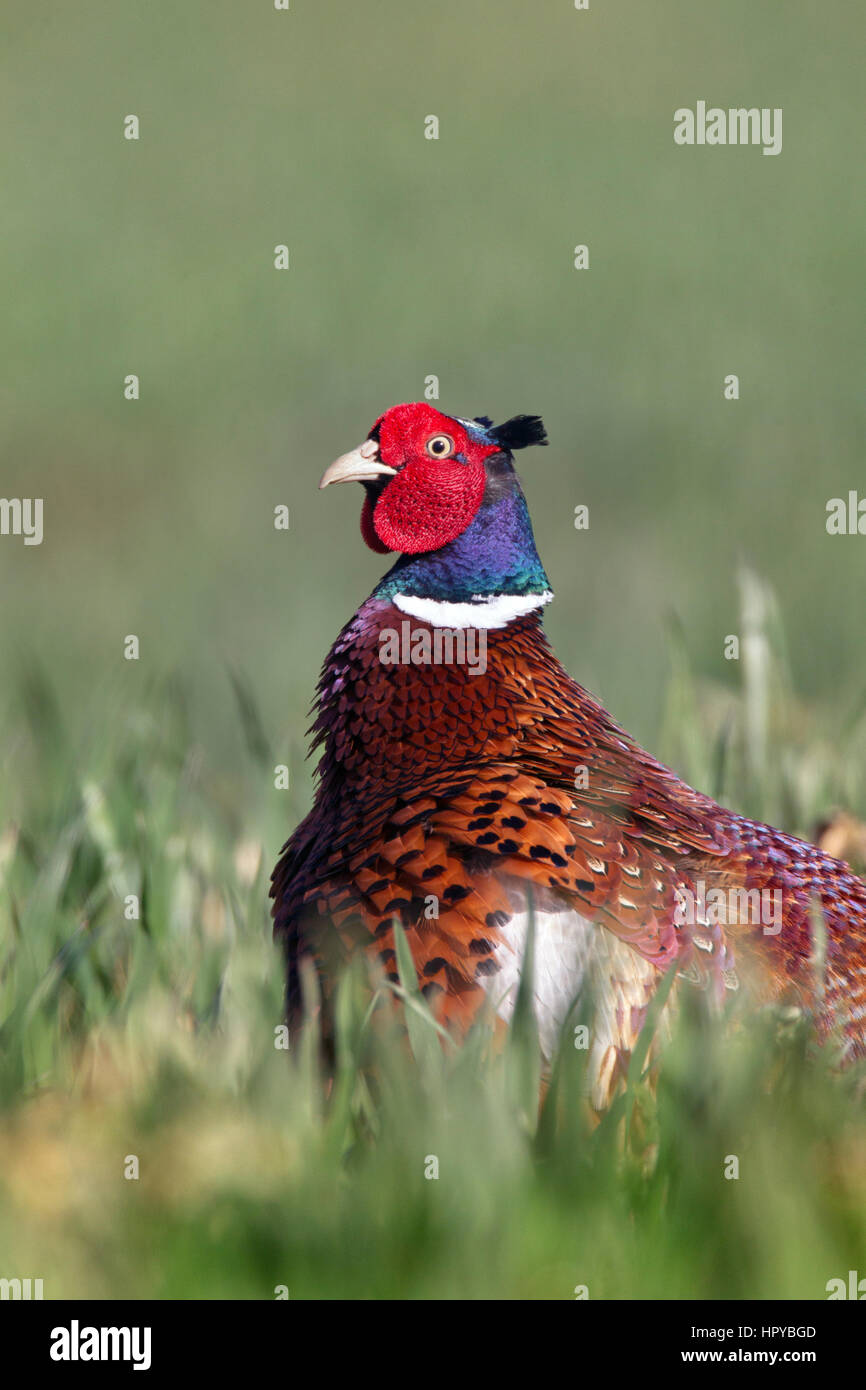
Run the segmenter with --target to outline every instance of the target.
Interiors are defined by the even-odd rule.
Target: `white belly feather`
[[[570,908],[555,912],[535,912],[534,965],[534,990],[535,1012],[541,1048],[545,1058],[550,1059],[556,1051],[562,1026],[571,1007],[581,993],[591,964],[594,940],[601,928]],[[497,952],[498,973],[485,977],[484,984],[498,1014],[507,1022],[511,1021],[526,951],[528,914],[524,912],[514,915],[501,931],[502,945]]]
[[[543,1059],[551,1061],[560,1043],[562,1029],[573,1005],[578,1004],[571,1023],[587,1026],[590,1038],[589,1076],[591,1101],[599,1111],[609,1103],[612,1083],[627,1059],[642,1021],[644,1011],[660,979],[659,972],[637,952],[601,926],[571,909],[545,910],[536,908],[534,947],[534,1009]],[[484,986],[498,1015],[507,1022],[511,1021],[526,950],[528,913],[517,912],[501,930],[502,944],[495,956],[501,970],[484,978]],[[579,1001],[581,996],[594,1007],[592,1017],[581,1017]],[[564,1038],[565,1046],[572,1045],[572,1038]]]

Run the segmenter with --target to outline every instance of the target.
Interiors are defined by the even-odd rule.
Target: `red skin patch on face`
[[[389,550],[405,553],[416,553],[438,549],[461,534],[471,522],[481,503],[486,481],[483,463],[466,464],[432,461],[430,468],[423,460],[412,460],[388,484],[375,509],[373,519],[376,534]]]
[[[361,517],[361,531],[363,539],[369,548],[378,553],[386,554],[390,552],[390,547],[381,541],[376,533],[374,522],[374,509],[371,497],[367,495],[364,500]]]
[[[370,547],[380,553],[387,550],[405,553],[418,553],[438,549],[461,534],[471,522],[482,501],[486,480],[484,460],[498,451],[498,446],[472,439],[458,422],[422,402],[392,407],[377,423],[381,461],[400,471],[387,484],[374,508],[366,497],[361,519],[362,536]],[[442,433],[454,441],[453,455],[445,458],[431,457],[426,448],[429,440]]]

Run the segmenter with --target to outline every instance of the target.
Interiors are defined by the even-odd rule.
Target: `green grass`
[[[816,1049],[805,1025],[754,1012],[738,997],[724,1020],[709,1019],[689,990],[654,1093],[637,1079],[611,1122],[589,1127],[582,1098],[584,1053],[574,1048],[568,1027],[540,1119],[535,1106],[537,1060],[532,1029],[523,1010],[504,1054],[481,1029],[463,1049],[439,1046],[404,957],[400,967],[411,1047],[371,1024],[368,996],[354,971],[340,983],[338,1068],[330,1089],[320,1076],[312,1033],[278,1050],[282,983],[265,904],[267,872],[294,813],[291,794],[272,791],[270,739],[249,683],[234,679],[247,767],[229,796],[221,762],[193,738],[184,688],[176,680],[143,692],[82,743],[70,744],[51,680],[29,669],[5,739],[4,814],[0,828],[0,1274],[44,1278],[46,1297],[272,1297],[280,1285],[294,1298],[572,1298],[585,1285],[591,1298],[824,1297],[826,1280],[866,1266],[866,1134],[862,1066],[835,1074],[832,1049]],[[745,693],[708,688],[691,674],[681,636],[672,634],[667,731],[679,738],[681,767],[736,802],[786,806],[785,824],[800,831],[844,793],[852,759],[862,766],[864,721],[853,712],[843,738],[824,743],[816,714],[794,705],[769,602],[756,638],[765,644],[761,690],[744,669]],[[129,893],[142,902],[138,920],[123,914]],[[755,780],[756,738],[765,748],[760,782]],[[130,1154],[138,1158],[138,1180],[123,1177]],[[723,1176],[731,1155],[739,1158],[739,1179]],[[821,777],[791,777],[805,762]],[[439,1178],[424,1177],[435,1157]]]
[[[655,1101],[638,1088],[633,1129],[657,1147],[655,1168],[581,1128],[579,1053],[567,1045],[560,1061],[563,1095],[534,1133],[532,1037],[503,1059],[470,1050],[435,1062],[413,1065],[403,1048],[356,1037],[365,1007],[346,984],[346,1049],[338,1089],[327,1099],[309,1058],[275,1050],[282,986],[267,916],[266,879],[280,845],[310,803],[305,714],[326,647],[383,571],[358,538],[358,497],[315,491],[321,471],[395,401],[418,399],[435,373],[446,412],[544,415],[552,446],[520,462],[539,547],[558,597],[545,621],[561,660],[645,744],[706,792],[807,837],[837,807],[866,822],[863,538],[826,535],[825,502],[861,485],[863,424],[862,7],[847,0],[722,7],[627,0],[577,13],[567,0],[442,0],[435,6],[294,0],[288,13],[229,0],[90,0],[83,6],[11,4],[3,31],[0,158],[4,170],[0,406],[4,496],[45,499],[44,544],[0,541],[0,1277],[44,1277],[47,1295],[274,1295],[516,1296],[746,1294],[822,1296],[826,1279],[865,1266],[863,1223],[866,1146],[855,1073],[828,1079],[827,1058],[758,1018],[723,1033],[686,1013]],[[698,100],[784,108],[784,153],[675,148],[671,113]],[[273,790],[274,763],[290,764],[292,790]],[[125,113],[140,115],[141,141],[121,138]],[[590,245],[590,271],[571,268],[576,242]],[[141,638],[141,661],[121,659],[127,633]],[[440,141],[423,140],[425,114],[440,114]],[[290,245],[291,270],[273,270],[273,247]],[[273,530],[275,505],[291,507],[291,530]],[[729,371],[742,379],[738,403],[721,395]],[[722,1178],[727,1153],[741,1155],[740,1180]],[[128,372],[140,375],[141,400],[122,398]],[[729,633],[741,636],[740,662],[723,658]],[[590,506],[590,530],[573,530],[576,505]],[[139,1155],[140,1180],[123,1179],[125,1155]],[[440,1157],[439,1180],[423,1178],[428,1154]],[[124,917],[127,895],[141,898],[140,918]]]

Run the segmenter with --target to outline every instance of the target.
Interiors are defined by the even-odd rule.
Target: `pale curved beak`
[[[332,483],[372,481],[384,475],[395,475],[397,470],[384,464],[378,457],[378,443],[374,440],[368,439],[357,448],[339,457],[327,469],[320,480],[319,488],[323,489]]]

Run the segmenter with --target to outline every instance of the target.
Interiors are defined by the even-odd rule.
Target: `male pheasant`
[[[653,993],[670,965],[717,996],[742,983],[757,1004],[789,1001],[814,1011],[822,1035],[837,1027],[849,1057],[866,1052],[866,884],[815,846],[735,814],[693,789],[644,751],[557,662],[542,631],[542,609],[552,598],[513,461],[513,450],[547,442],[540,418],[519,416],[498,427],[485,417],[465,421],[419,403],[398,405],[382,415],[362,445],[330,465],[319,486],[356,480],[364,486],[361,533],[373,551],[397,553],[396,562],[336,639],[319,680],[314,746],[322,749],[315,806],[286,844],[273,876],[275,933],[287,952],[289,1013],[300,1006],[299,963],[309,957],[318,969],[325,998],[342,960],[357,951],[396,981],[393,922],[403,925],[424,992],[443,1024],[462,1036],[485,1004],[506,1023],[514,1006],[531,908],[535,922],[533,994],[542,1050],[549,1059],[571,1006],[588,982],[595,1002],[590,1069],[593,1105],[602,1110],[618,1086]],[[812,925],[819,906],[826,925],[822,980],[817,987]]]

